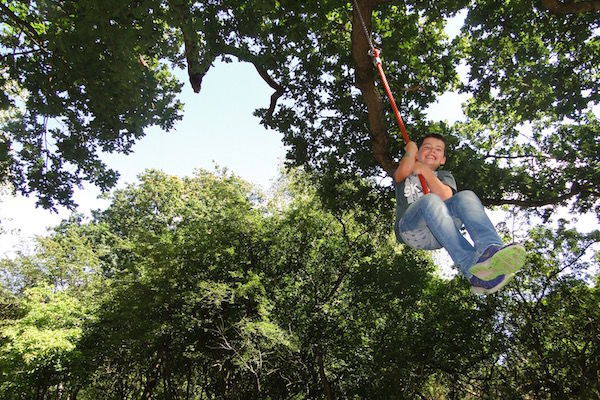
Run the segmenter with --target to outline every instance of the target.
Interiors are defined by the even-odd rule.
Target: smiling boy
[[[444,247],[463,274],[470,282],[475,293],[489,294],[498,291],[508,283],[525,262],[525,248],[517,243],[505,246],[485,212],[484,208],[479,199],[471,190],[457,192],[456,183],[451,172],[437,169],[446,162],[446,141],[443,136],[436,134],[429,134],[424,137],[419,146],[411,141],[405,147],[405,154],[393,175],[396,194],[396,220],[394,229],[398,242],[403,242],[413,248],[430,250]],[[419,179],[419,174],[423,177],[431,193],[424,195]],[[474,244],[464,238],[460,231],[463,224]]]

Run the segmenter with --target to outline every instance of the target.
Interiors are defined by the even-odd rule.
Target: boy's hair
[[[440,140],[444,143],[444,155],[446,154],[446,150],[447,144],[446,138],[442,135],[437,133],[428,133],[419,140],[417,144],[418,144],[418,148],[420,148],[426,138],[434,138]]]

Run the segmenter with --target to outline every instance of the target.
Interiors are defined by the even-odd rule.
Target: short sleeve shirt
[[[410,205],[424,195],[422,187],[418,176],[411,174],[403,181],[398,183],[394,183],[396,195],[396,221],[400,220]],[[455,179],[449,171],[442,170],[434,172],[440,181],[451,188],[454,194],[457,190]]]

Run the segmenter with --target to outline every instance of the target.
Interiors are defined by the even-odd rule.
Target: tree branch
[[[5,59],[18,56],[30,54],[35,53],[42,51],[41,47],[37,49],[33,49],[19,52],[8,53],[4,54],[0,54],[0,59]]]
[[[600,1],[596,0],[582,1],[578,1],[562,2],[558,0],[542,0],[542,5],[546,8],[553,14],[559,15],[572,14],[579,14],[598,11],[600,10]]]
[[[328,379],[325,370],[323,358],[323,351],[321,345],[319,344],[316,349],[317,362],[318,368],[319,376],[323,385],[323,387],[327,400],[331,400],[335,398],[331,384]]]
[[[49,51],[42,45],[43,39],[38,33],[31,25],[21,18],[12,12],[4,3],[0,2],[0,8],[5,14],[19,26],[20,26],[28,37],[43,51],[49,55]]]
[[[551,159],[551,157],[546,155],[526,154],[522,155],[496,155],[488,153],[484,155],[483,156],[484,159],[500,159],[504,160],[513,159],[524,159],[522,158],[528,159],[547,160]]]
[[[221,48],[223,53],[237,57],[239,61],[244,61],[253,64],[259,75],[269,86],[275,90],[271,97],[270,104],[267,114],[267,117],[272,117],[276,106],[277,100],[283,95],[285,88],[271,77],[264,65],[265,63],[261,62],[259,57],[252,54],[248,49],[244,49],[229,45],[222,45]]]
[[[275,90],[271,97],[270,104],[267,115],[268,117],[272,117],[276,106],[277,100],[284,94],[284,87],[274,80],[269,74],[266,68],[264,68],[252,54],[247,51],[231,46],[225,44],[221,44],[218,51],[213,51],[207,59],[206,53],[203,61],[200,61],[200,57],[199,38],[191,22],[193,18],[188,5],[180,0],[169,0],[169,5],[175,14],[184,39],[184,45],[189,79],[195,93],[200,93],[202,80],[209,68],[213,60],[218,56],[224,54],[229,54],[235,56],[240,60],[252,63],[261,77],[269,86]]]
[[[200,93],[202,80],[215,57],[213,57],[207,61],[206,59],[201,64],[200,59],[199,39],[195,29],[192,24],[192,17],[189,6],[185,3],[177,0],[169,0],[169,4],[175,14],[184,39],[184,45],[188,74],[190,83],[195,93]]]
[[[420,84],[416,84],[412,86],[411,87],[399,89],[402,91],[406,93],[413,92],[417,92],[426,93],[427,91],[427,89]]]
[[[546,294],[546,290],[550,288],[551,281],[555,278],[561,273],[567,269],[573,266],[586,254],[587,250],[599,242],[597,241],[591,241],[582,249],[575,259],[552,272],[546,279],[542,286],[541,294],[536,298],[536,302],[533,308],[533,315],[539,315],[539,309],[544,298]]]
[[[555,205],[565,201],[583,192],[585,188],[575,183],[571,189],[571,190],[561,195],[556,196],[530,200],[512,199],[482,198],[481,201],[484,206],[511,205],[516,205],[523,208],[527,208],[540,207],[548,205]]]
[[[284,92],[284,88],[271,77],[265,69],[255,63],[253,63],[257,71],[261,77],[269,86],[276,91],[271,95],[270,105],[267,113],[267,117],[272,118],[275,108],[278,99],[282,96]]]

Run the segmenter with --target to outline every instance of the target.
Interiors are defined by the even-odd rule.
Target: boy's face
[[[422,144],[419,149],[418,156],[418,160],[423,163],[430,167],[432,170],[436,170],[440,165],[444,164],[446,160],[445,153],[445,145],[443,141],[439,139],[431,137],[427,137],[429,138],[425,138]]]

